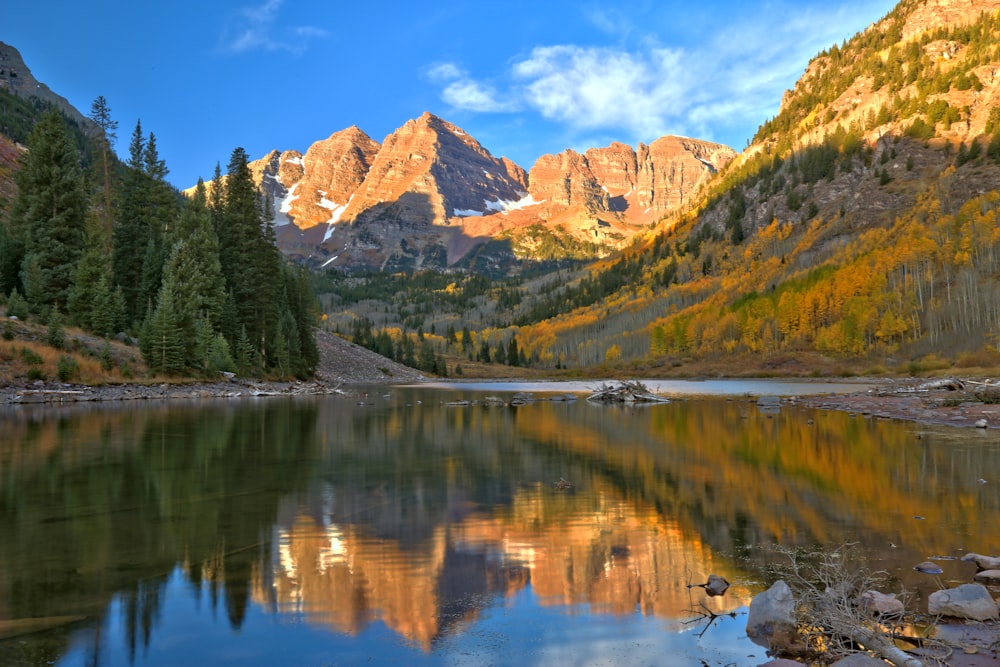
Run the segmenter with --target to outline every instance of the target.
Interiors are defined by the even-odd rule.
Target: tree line
[[[252,180],[247,152],[239,147],[232,152],[225,175],[217,164],[211,188],[200,179],[193,197],[183,198],[166,180],[168,169],[159,155],[155,135],[136,123],[124,166],[113,155],[117,126],[103,97],[96,100],[90,114],[98,130],[92,168],[87,170],[61,116],[54,110],[45,111],[32,130],[16,178],[17,194],[0,227],[0,291],[8,300],[8,312],[57,322],[63,319],[101,337],[124,335],[138,342],[151,373],[213,376],[225,371],[245,376],[309,377],[319,361],[314,335],[315,301],[308,272],[284,262],[275,240],[272,209]]]

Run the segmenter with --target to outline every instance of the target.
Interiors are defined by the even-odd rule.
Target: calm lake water
[[[373,388],[352,397],[267,398],[195,403],[4,407],[0,416],[0,665],[329,665],[374,664],[455,665],[651,664],[699,667],[759,665],[768,657],[745,637],[746,604],[774,579],[773,563],[784,558],[772,548],[831,549],[851,541],[873,569],[884,569],[920,603],[938,584],[921,579],[912,566],[929,558],[1000,551],[1000,432],[924,426],[787,405],[761,410],[747,394],[801,394],[807,388],[743,382],[705,390],[670,392],[723,395],[640,407],[603,406],[581,401],[540,400],[513,407],[483,400],[492,395],[509,402],[514,385],[480,385]],[[734,584],[724,596],[709,599],[699,587],[712,572]],[[974,565],[943,559],[944,580],[968,581]],[[705,608],[722,615],[710,624],[697,614]],[[534,390],[576,391],[578,387],[537,385]],[[479,400],[468,406],[447,405],[459,399]]]

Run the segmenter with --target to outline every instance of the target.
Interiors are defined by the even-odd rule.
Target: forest
[[[275,242],[269,205],[253,183],[245,150],[233,150],[224,176],[216,165],[216,182],[226,184],[208,191],[200,181],[194,197],[184,198],[165,180],[169,170],[159,156],[155,135],[136,123],[124,165],[113,152],[118,124],[102,96],[93,103],[90,118],[96,130],[86,135],[55,109],[39,110],[14,177],[17,188],[0,225],[0,290],[7,302],[7,314],[18,320],[34,320],[46,324],[48,342],[56,347],[66,343],[63,328],[70,324],[98,337],[137,343],[151,375],[218,377],[220,372],[271,378],[311,377],[319,360],[314,331],[317,310],[309,272],[285,262]],[[23,116],[32,110],[13,104],[14,128],[25,126]],[[73,380],[73,366],[59,369],[60,380]],[[11,321],[7,322],[3,337],[10,339]],[[106,365],[114,364],[105,345]]]

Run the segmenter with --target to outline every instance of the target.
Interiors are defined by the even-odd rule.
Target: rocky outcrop
[[[505,163],[493,157],[473,138],[457,127],[429,113],[425,113],[419,119],[411,120],[387,137],[367,176],[344,213],[343,220],[352,224],[387,218],[403,226],[446,224],[447,219],[463,214],[485,213],[492,202],[518,200],[522,195],[526,185],[512,179]]]
[[[355,193],[364,181],[381,146],[356,126],[352,126],[310,146],[302,160],[298,163],[302,172],[301,178],[295,180],[296,186],[293,195],[284,203],[289,216],[300,229],[308,229],[324,223],[333,224],[339,221]]]
[[[951,27],[965,25],[973,22],[979,18],[983,12],[989,13],[1000,10],[1000,0],[924,0],[910,3],[912,8],[907,15],[902,30],[902,36],[905,41],[918,36],[925,32],[943,27]]]
[[[529,173],[529,192],[534,200],[541,203],[544,218],[549,217],[556,211],[571,207],[579,207],[593,213],[608,211],[608,193],[604,191],[591,169],[586,158],[575,151],[568,149],[557,155],[544,155],[538,159]]]
[[[47,104],[52,104],[66,116],[74,121],[82,128],[87,129],[95,127],[92,121],[85,117],[63,97],[51,91],[47,85],[35,79],[18,50],[10,45],[0,42],[0,90],[4,90],[22,99],[28,100],[35,98]]]
[[[656,140],[647,146],[640,144],[637,154],[638,169],[637,182],[637,204],[644,209],[648,208],[659,213],[677,209],[691,202],[695,194],[712,175],[736,157],[735,151],[723,145],[689,138],[667,136]]]
[[[667,135],[647,145],[640,143],[637,150],[623,143],[613,143],[607,147],[588,149],[583,156],[569,149],[558,155],[543,155],[532,167],[529,178],[530,192],[535,201],[544,201],[542,208],[550,218],[555,210],[577,207],[599,217],[615,217],[634,224],[644,224],[691,202],[703,184],[737,155],[734,151],[725,146],[704,141]]]

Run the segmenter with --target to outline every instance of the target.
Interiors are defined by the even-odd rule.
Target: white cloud
[[[425,70],[425,76],[432,81],[439,82],[451,81],[466,76],[465,72],[453,63],[447,62],[432,65]]]
[[[623,140],[648,141],[669,133],[713,139],[751,130],[776,112],[783,93],[801,75],[811,56],[849,36],[850,26],[861,27],[859,17],[877,11],[856,2],[838,7],[817,5],[791,10],[783,3],[766,4],[748,18],[716,23],[714,34],[681,46],[664,46],[652,36],[636,36],[637,29],[614,12],[591,12],[588,19],[603,30],[629,33],[628,46],[582,46],[570,44],[537,46],[524,57],[514,60],[502,74],[503,87],[478,81],[455,64],[447,63],[428,70],[428,79],[440,84],[442,98],[456,109],[477,112],[506,112],[532,110],[546,119],[560,123],[577,136],[601,131],[616,132]],[[863,20],[877,20],[878,16],[867,16]]]
[[[500,96],[492,86],[472,80],[462,68],[450,61],[433,65],[424,70],[424,76],[432,82],[446,84],[442,91],[442,99],[455,108],[476,112],[508,112],[517,110],[516,104]]]
[[[283,26],[279,24],[278,14],[284,0],[266,0],[263,4],[243,7],[236,11],[222,31],[220,42],[224,50],[237,53],[259,50],[268,51],[284,51],[298,55],[307,50],[309,39],[326,37],[327,33],[324,29],[313,26]]]
[[[663,116],[683,102],[686,86],[681,51],[667,49],[650,49],[644,52],[627,52],[613,49],[564,46],[534,48],[529,58],[513,65],[513,76],[522,86],[521,93],[528,104],[538,110],[544,117],[568,123],[578,128],[622,127],[640,134],[660,132],[664,127]]]
[[[444,101],[456,108],[478,112],[508,112],[516,110],[516,105],[499,97],[494,89],[471,80],[463,79],[451,83],[445,88],[442,94]]]

